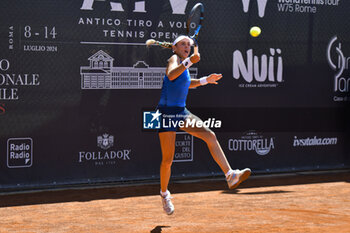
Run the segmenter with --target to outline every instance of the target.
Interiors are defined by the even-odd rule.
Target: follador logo
[[[114,142],[114,136],[106,134],[101,135],[103,136],[98,136],[97,139],[97,143],[98,147],[102,148],[102,149],[106,150],[113,146]]]

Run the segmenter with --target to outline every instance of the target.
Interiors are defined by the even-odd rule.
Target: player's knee
[[[216,141],[217,140],[216,135],[213,131],[209,130],[208,131],[207,133],[206,131],[205,141],[209,144]]]
[[[172,165],[173,159],[174,158],[163,158],[161,164],[162,166],[169,167]]]

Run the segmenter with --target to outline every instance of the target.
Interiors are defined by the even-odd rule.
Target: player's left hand
[[[208,85],[209,84],[218,84],[217,81],[221,79],[223,77],[222,74],[218,74],[214,73],[215,74],[210,74],[207,78]]]

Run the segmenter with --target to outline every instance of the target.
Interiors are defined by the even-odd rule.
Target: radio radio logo
[[[9,138],[7,142],[7,166],[10,168],[16,168],[31,167],[33,162],[33,140],[30,138]]]

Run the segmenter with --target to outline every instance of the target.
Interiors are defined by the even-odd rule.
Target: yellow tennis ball
[[[258,26],[255,26],[251,27],[250,31],[250,35],[253,37],[256,37],[260,35],[261,31],[261,30]]]

